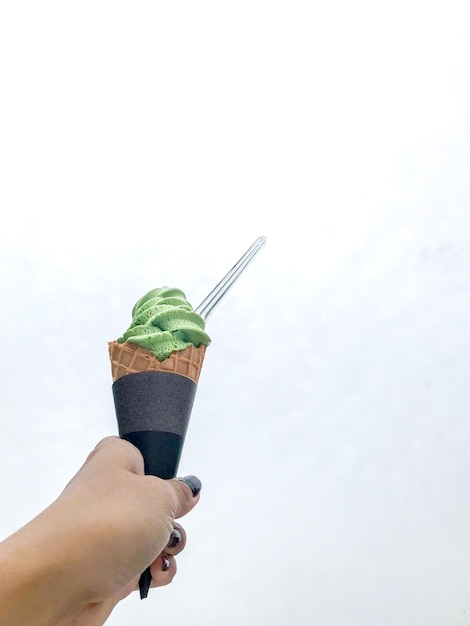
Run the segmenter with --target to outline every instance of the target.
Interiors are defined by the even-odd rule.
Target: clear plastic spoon
[[[260,251],[267,241],[267,237],[259,237],[250,247],[226,275],[199,305],[194,311],[198,314],[206,321],[216,307],[225,296],[247,267]]]

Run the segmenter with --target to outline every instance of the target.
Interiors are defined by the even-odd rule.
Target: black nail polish
[[[193,497],[197,496],[200,492],[202,488],[202,484],[200,480],[195,476],[191,475],[185,477],[177,479],[179,480],[187,485],[188,485],[192,492],[193,496]]]
[[[164,572],[168,571],[169,567],[170,567],[170,563],[168,559],[164,557],[163,558],[163,564],[162,569]]]
[[[169,542],[166,547],[173,548],[175,547],[180,543],[181,539],[181,535],[179,531],[175,529],[174,529],[171,534]]]

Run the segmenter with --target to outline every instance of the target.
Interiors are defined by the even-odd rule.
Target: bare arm
[[[0,544],[0,624],[7,626],[101,626],[119,601],[136,588],[140,574],[151,564],[152,586],[161,586],[170,583],[176,572],[175,556],[184,548],[186,537],[184,530],[175,520],[189,512],[198,501],[200,484],[196,478],[185,480],[164,480],[144,475],[142,457],[134,446],[116,437],[109,437],[100,442],[57,500],[24,527]]]

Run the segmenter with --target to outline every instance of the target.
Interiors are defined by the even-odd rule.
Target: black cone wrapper
[[[197,384],[187,377],[167,372],[143,372],[124,376],[115,381],[112,388],[119,432],[120,436],[137,446],[143,455],[145,464],[145,473],[164,478],[173,478],[176,474],[197,388]]]
[[[172,373],[156,371],[131,374],[123,376],[115,381],[112,388],[120,438],[126,439],[138,448],[143,455],[146,474],[166,479],[172,478],[176,475],[197,388],[197,386],[190,378]],[[147,596],[151,580],[150,572],[148,568],[142,575],[139,585],[142,599]]]

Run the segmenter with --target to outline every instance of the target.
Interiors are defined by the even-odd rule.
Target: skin
[[[176,572],[175,556],[186,546],[185,530],[174,520],[186,515],[199,500],[187,485],[177,479],[166,480],[144,475],[143,459],[139,451],[129,443],[116,437],[108,437],[99,443],[56,501],[25,526],[0,544],[0,605],[1,625],[9,626],[102,626],[117,603],[138,588],[139,575],[151,564],[152,587],[162,586],[171,582]],[[172,532],[176,527],[182,538],[176,547],[170,547]]]

